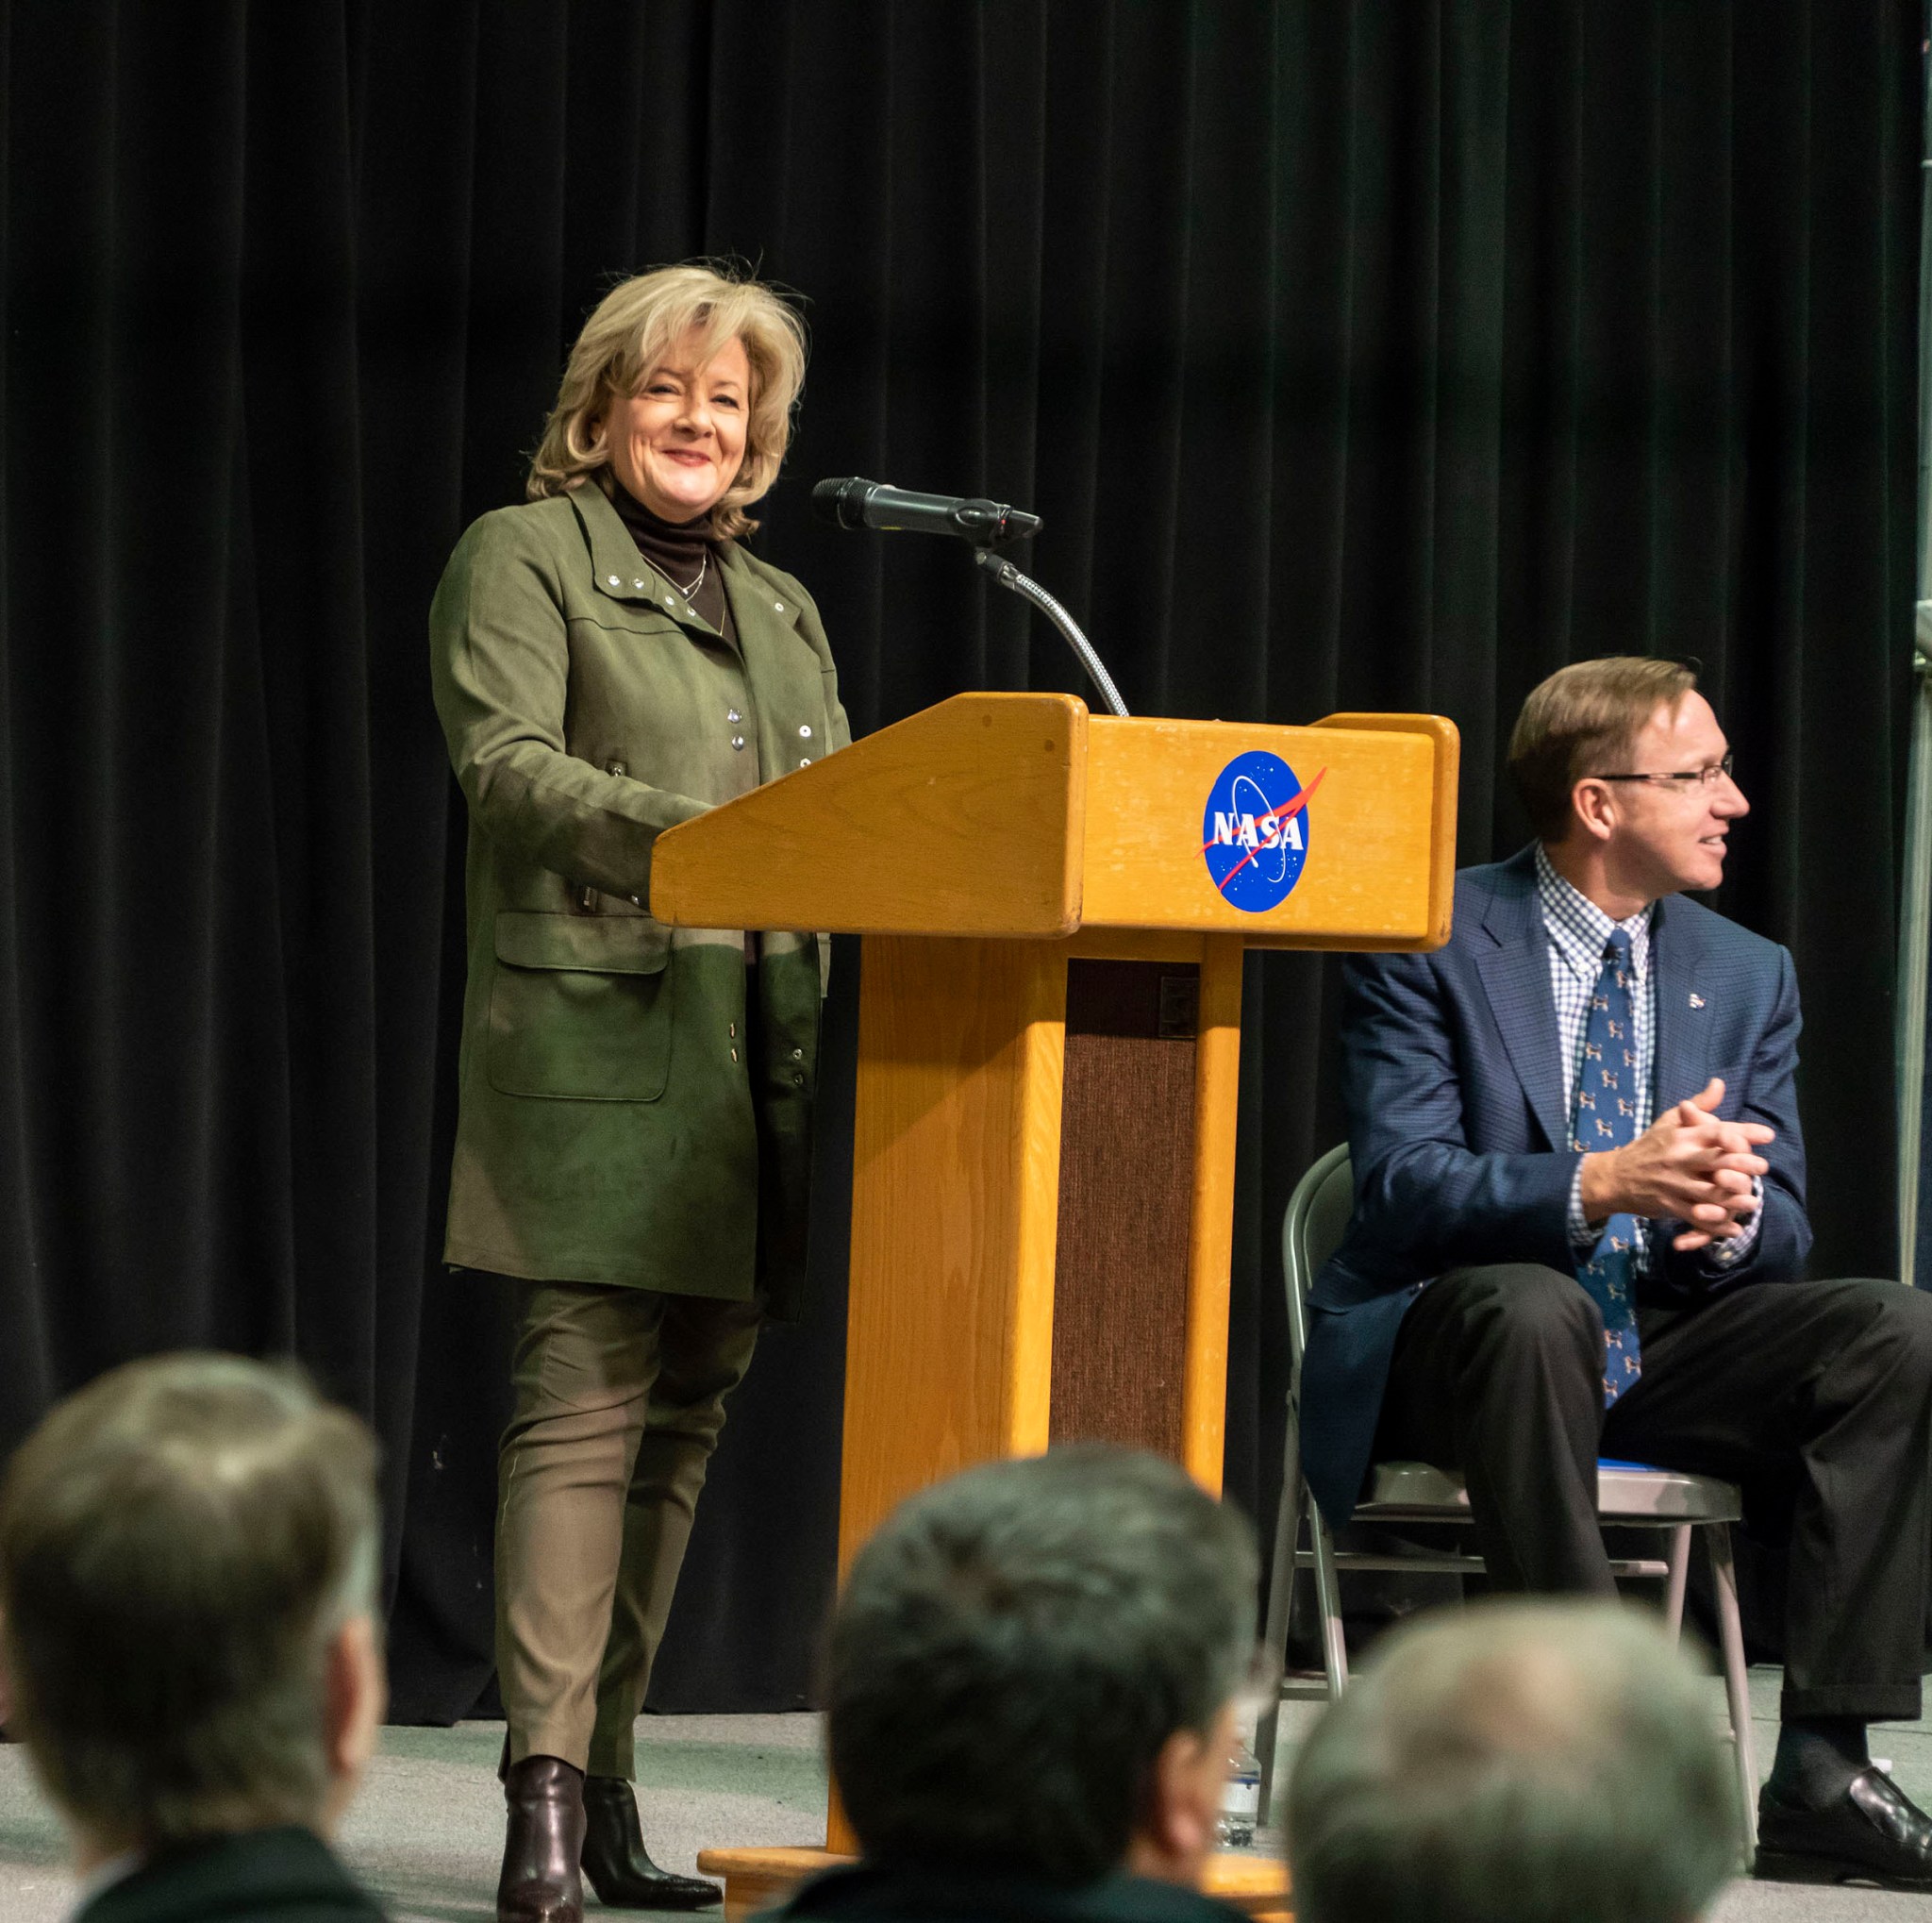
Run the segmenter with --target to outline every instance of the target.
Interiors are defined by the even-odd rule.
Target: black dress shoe
[[[591,1775],[584,1779],[585,1834],[581,1853],[582,1870],[601,1902],[613,1907],[673,1910],[698,1909],[722,1900],[723,1890],[714,1882],[669,1872],[655,1864],[646,1849],[632,1785],[624,1778]]]
[[[1869,1765],[1855,1776],[1842,1795],[1824,1811],[1812,1811],[1772,1799],[1768,1791],[1759,1799],[1759,1838],[1754,1874],[1764,1880],[1818,1883],[1860,1881],[1901,1890],[1932,1890],[1932,1818],[1916,1807],[1878,1767]]]
[[[497,1923],[582,1923],[583,1900],[579,1864],[586,1829],[582,1773],[558,1758],[533,1754],[508,1767],[504,1777],[508,1816],[506,1846],[497,1896]]]

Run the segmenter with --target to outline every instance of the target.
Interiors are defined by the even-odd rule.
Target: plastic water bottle
[[[1222,1848],[1243,1850],[1253,1847],[1259,1815],[1260,1776],[1259,1764],[1246,1731],[1240,1734],[1230,1759],[1229,1773],[1224,1792],[1217,1831]]]

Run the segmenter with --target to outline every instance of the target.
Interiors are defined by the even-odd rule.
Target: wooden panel
[[[739,1923],[781,1903],[798,1884],[810,1876],[855,1860],[850,1849],[832,1850],[779,1847],[758,1848],[709,1848],[697,1852],[698,1873],[723,1881],[724,1887],[723,1913],[724,1923]]]
[[[675,925],[1022,936],[1070,932],[1079,919],[1079,864],[1083,844],[1087,710],[1076,698],[1055,694],[991,694],[957,696],[662,834],[654,847],[650,905],[655,917]]]
[[[1051,1431],[1053,1440],[1103,1440],[1146,1447],[1178,1460],[1183,1456],[1183,1384],[1187,1331],[1199,967],[1178,962],[1074,960],[1068,966],[1058,1217],[1055,1283]]]
[[[1089,721],[1087,805],[1081,916],[1083,927],[1175,927],[1238,934],[1252,946],[1424,946],[1436,944],[1431,888],[1443,844],[1454,844],[1453,769],[1446,791],[1438,778],[1446,724],[1423,716],[1411,732],[1391,716],[1389,727],[1312,729],[1095,716]],[[1259,749],[1282,758],[1310,797],[1298,820],[1307,849],[1299,880],[1277,906],[1248,913],[1224,898],[1204,860],[1204,823],[1215,781],[1237,754]]]
[[[1338,715],[1313,728],[1090,716],[1081,701],[1058,694],[974,694],[956,697],[665,833],[656,844],[650,902],[658,919],[684,926],[812,928],[879,932],[1041,937],[1089,928],[1239,932],[1251,946],[1431,947],[1445,940],[1453,868],[1457,743],[1454,726],[1435,715]],[[1214,779],[1236,755],[1257,748],[1279,755],[1312,792],[1301,823],[1309,849],[1300,880],[1278,905],[1252,915],[1224,900],[1201,856],[1205,812]]]
[[[978,1460],[1041,1451],[1048,1441],[1065,963],[1059,945],[868,937],[863,945],[841,1532],[841,1568],[903,1495]]]
[[[1195,1053],[1192,1183],[1187,1295],[1181,1460],[1197,1480],[1218,1495],[1223,1485],[1234,1179],[1238,1125],[1243,948],[1239,937],[1210,937],[1205,944],[1200,974],[1199,1031]]]
[[[1349,711],[1324,717],[1314,726],[1323,728],[1429,733],[1435,744],[1433,809],[1437,823],[1429,881],[1429,949],[1445,945],[1450,936],[1456,864],[1456,830],[1459,769],[1459,734],[1454,724],[1441,716]]]
[[[792,1848],[705,1848],[696,1856],[698,1873],[723,1880],[725,1887],[724,1913],[725,1923],[738,1923],[783,1900],[799,1882],[824,1870],[855,1860],[852,1853]],[[1273,1853],[1227,1851],[1209,1856],[1202,1880],[1203,1892],[1241,1910],[1257,1923],[1290,1923],[1290,1880],[1285,1863]]]
[[[856,1835],[845,1814],[836,1780],[828,1773],[825,1848],[829,1851],[857,1855],[858,1847]]]

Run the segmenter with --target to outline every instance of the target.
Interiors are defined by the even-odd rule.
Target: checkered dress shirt
[[[1620,927],[1629,935],[1633,976],[1632,1021],[1636,1058],[1635,1098],[1640,1133],[1654,1120],[1652,1095],[1657,988],[1650,964],[1652,905],[1618,924],[1556,871],[1541,843],[1536,849],[1539,899],[1548,942],[1551,978],[1564,1073],[1564,1114],[1574,1113],[1591,1000],[1603,964],[1603,952],[1613,929]],[[1588,1260],[1600,1232],[1588,1225],[1580,1199],[1581,1162],[1571,1186],[1568,1225],[1571,1242],[1579,1261]],[[1740,1260],[1756,1243],[1759,1219],[1755,1213],[1734,1238],[1707,1246],[1705,1259],[1721,1268]],[[1651,1223],[1639,1217],[1634,1269],[1643,1275],[1651,1271]]]

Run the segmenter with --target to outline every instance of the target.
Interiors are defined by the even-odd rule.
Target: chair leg
[[[1712,1568],[1739,1789],[1747,1865],[1756,1853],[1757,1779],[1748,1680],[1728,1527],[1722,1522],[1707,1526],[1706,1540]]]
[[[1322,1621],[1324,1671],[1330,1701],[1338,1699],[1348,1684],[1348,1670],[1337,1572],[1331,1537],[1326,1524],[1311,1493],[1306,1501],[1310,1522],[1310,1540],[1318,1601]]]
[[[1296,1551],[1303,1503],[1296,1414],[1291,1408],[1284,1455],[1283,1477],[1274,1527],[1265,1644],[1286,1669],[1289,1636],[1291,1628]],[[1254,1750],[1260,1765],[1259,1821],[1264,1825],[1269,1821],[1274,1781],[1280,1697],[1278,1689],[1274,1701],[1264,1709],[1257,1724]]]
[[[1692,1525],[1681,1524],[1673,1529],[1668,1558],[1669,1570],[1665,1602],[1665,1617],[1673,1641],[1680,1639],[1685,1604]]]

